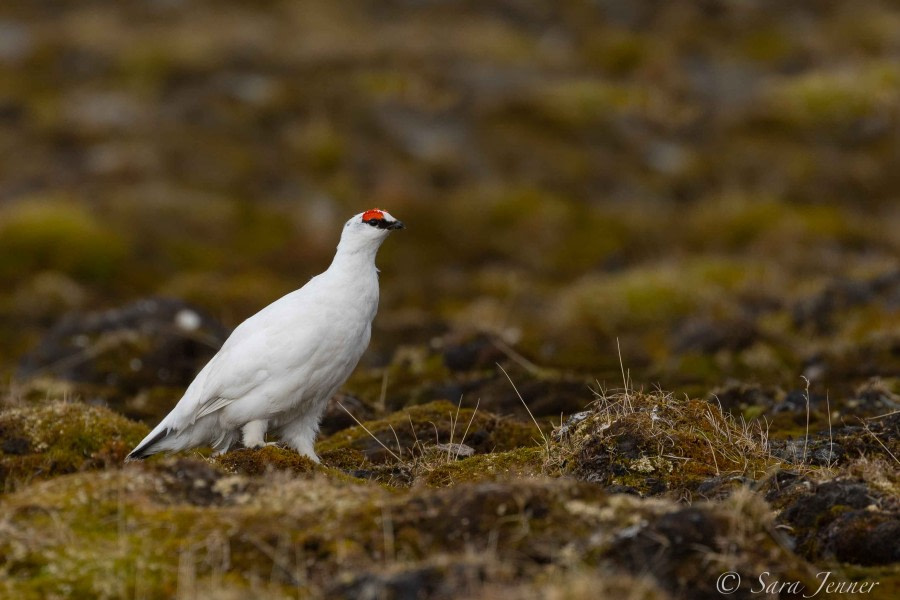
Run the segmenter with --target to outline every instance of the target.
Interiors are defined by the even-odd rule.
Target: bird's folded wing
[[[199,405],[193,416],[192,423],[196,421],[196,420],[223,408],[235,400],[231,398],[220,398],[213,398]]]
[[[262,368],[255,364],[247,364],[252,361],[243,361],[229,368],[233,363],[226,354],[223,361],[217,361],[218,364],[213,364],[198,402],[191,413],[190,419],[191,423],[203,417],[218,411],[239,400],[250,395],[255,389],[270,377],[270,369]]]
[[[239,327],[208,366],[208,372],[198,393],[196,403],[189,412],[188,420],[192,422],[220,410],[241,399],[250,396],[255,389],[276,374],[287,370],[300,368],[315,351],[317,345],[313,341],[318,333],[315,327],[285,327],[282,319],[270,318],[261,323],[260,314]]]

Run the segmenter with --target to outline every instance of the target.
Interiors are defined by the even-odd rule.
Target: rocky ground
[[[732,598],[793,598],[838,581],[816,597],[900,598],[900,144],[900,11],[884,2],[480,2],[338,1],[280,2],[130,1],[118,2],[25,2],[0,5],[0,376],[0,565],[0,596],[22,598],[247,598],[718,598],[717,580],[728,571],[742,578]],[[369,352],[323,419],[318,466],[283,448],[239,449],[215,459],[203,450],[126,465],[122,458],[176,402],[187,383],[240,321],[327,266],[344,219],[370,206],[384,206],[408,225],[381,250],[382,301]]]

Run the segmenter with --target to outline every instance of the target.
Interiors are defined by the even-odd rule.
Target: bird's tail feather
[[[161,423],[154,432],[152,432],[135,448],[129,453],[125,460],[127,462],[135,460],[142,460],[162,450],[161,448],[153,448],[160,442],[166,438],[172,431]]]

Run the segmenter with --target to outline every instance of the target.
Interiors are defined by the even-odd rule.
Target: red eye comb
[[[384,218],[384,212],[379,209],[373,209],[365,212],[362,216],[362,221],[364,222],[368,221],[372,219],[380,220]]]

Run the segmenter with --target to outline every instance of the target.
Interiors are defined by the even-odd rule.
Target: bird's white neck
[[[362,273],[369,269],[375,269],[375,257],[384,239],[364,239],[353,237],[348,238],[344,236],[340,241],[336,253],[328,271],[340,271],[348,273]]]

